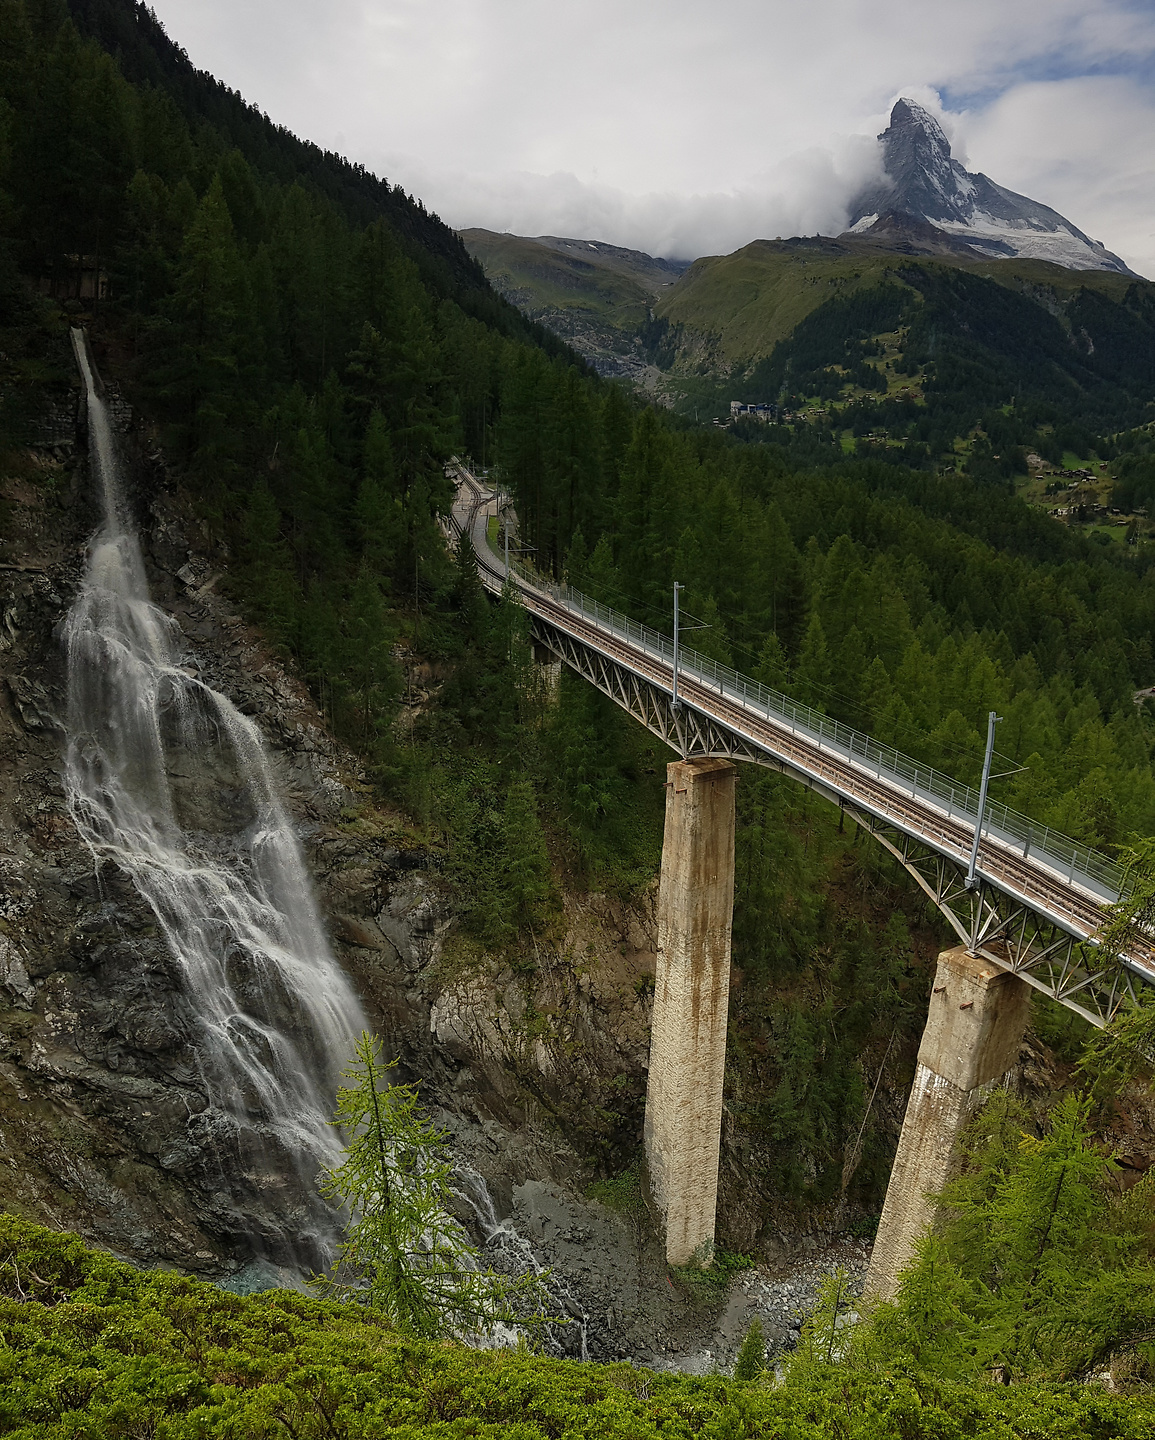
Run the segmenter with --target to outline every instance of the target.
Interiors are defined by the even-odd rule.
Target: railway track
[[[815,786],[835,800],[889,825],[958,866],[967,867],[974,834],[973,826],[918,795],[905,792],[899,784],[700,681],[679,667],[678,694],[683,703],[761,752],[756,759]],[[1080,942],[1093,941],[1106,921],[1113,896],[1104,897],[986,832],[979,852],[979,872],[985,882]],[[566,605],[516,573],[509,578],[529,614],[665,693],[670,693],[673,677],[670,663]],[[453,523],[471,534],[483,583],[497,593],[506,583],[505,567],[489,546],[486,526],[496,499],[462,468]],[[1155,946],[1138,941],[1121,958],[1129,970],[1148,983],[1155,983]]]

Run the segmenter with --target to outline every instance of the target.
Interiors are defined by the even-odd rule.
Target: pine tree
[[[669,443],[651,409],[646,409],[637,418],[630,444],[623,459],[621,483],[616,502],[616,523],[617,555],[624,571],[640,579],[650,574],[654,552],[648,542],[652,539],[653,509],[662,490],[663,470]]]
[[[565,580],[577,590],[584,590],[587,583],[586,574],[590,557],[583,533],[580,526],[574,533],[567,551],[565,561]]]
[[[865,581],[856,546],[848,534],[838,536],[825,558],[815,602],[829,645],[838,646],[862,609]]]
[[[828,709],[831,701],[832,668],[822,621],[816,611],[810,619],[794,672],[794,693],[797,699],[820,710]]]
[[[609,763],[607,753],[607,705],[597,691],[564,668],[560,678],[558,702],[552,711],[546,739],[555,779],[569,814],[571,835],[580,847],[586,832],[597,829],[613,809],[620,781],[616,768]]]
[[[733,1370],[733,1380],[742,1383],[748,1383],[758,1378],[765,1368],[765,1341],[760,1318],[756,1316],[748,1329],[738,1353]]]
[[[1121,1011],[1106,1029],[1093,1033],[1080,1062],[1080,1070],[1101,1096],[1119,1093],[1138,1073],[1149,1070],[1151,1053],[1155,1052],[1155,997],[1149,987],[1142,987],[1135,1005]],[[1124,882],[1121,898],[1109,910],[1109,918],[1098,935],[1100,953],[1107,965],[1119,965],[1119,955],[1137,940],[1144,944],[1155,926],[1155,838],[1145,838],[1122,850]]]
[[[537,810],[536,796],[530,781],[520,780],[509,785],[504,803],[503,824],[505,858],[504,883],[509,918],[515,929],[540,922],[542,907],[553,895],[548,853]]]
[[[1041,1139],[1023,1131],[1024,1111],[1018,1103],[998,1092],[966,1136],[964,1174],[943,1193],[946,1215],[938,1237],[927,1237],[904,1277],[894,1307],[880,1307],[874,1323],[881,1354],[899,1346],[930,1372],[959,1377],[1000,1371],[1010,1380],[1074,1378],[1147,1340],[1155,1315],[1155,1272],[1127,1207],[1112,1199],[1108,1158],[1096,1148],[1088,1127],[1089,1100],[1068,1095],[1053,1108]]]
[[[771,632],[764,643],[753,677],[770,689],[781,692],[788,692],[790,684],[790,671],[783,648],[776,634]]]
[[[365,1304],[383,1313],[400,1332],[420,1338],[481,1336],[499,1323],[522,1325],[534,1331],[552,1320],[545,1310],[544,1273],[512,1278],[477,1268],[477,1252],[451,1215],[452,1165],[446,1145],[448,1135],[419,1114],[417,1087],[389,1083],[393,1063],[383,1063],[381,1041],[365,1032],[356,1045],[356,1061],[344,1074],[349,1084],[339,1090],[335,1122],[348,1138],[343,1161],[323,1175],[323,1193],[350,1215],[333,1273],[316,1277],[314,1284],[335,1298]]]
[[[609,537],[603,533],[595,546],[586,569],[586,586],[591,597],[615,609],[626,609],[626,601],[621,592],[621,577],[613,559],[613,550]]]
[[[972,1313],[974,1294],[939,1236],[927,1232],[916,1243],[914,1259],[902,1273],[894,1303],[878,1307],[871,1326],[857,1337],[859,1354],[883,1365],[906,1362],[918,1370],[954,1380],[975,1372],[974,1350],[981,1331]]]
[[[394,629],[376,577],[364,562],[359,570],[343,618],[345,641],[342,669],[357,694],[361,717],[361,737],[367,741],[391,719],[401,692],[402,680],[400,668],[393,656]]]
[[[248,588],[256,604],[266,617],[275,636],[283,643],[295,643],[301,600],[292,571],[287,548],[281,536],[281,517],[276,502],[262,478],[252,489],[244,514],[243,530],[249,562]]]
[[[228,415],[238,376],[237,344],[241,286],[238,256],[230,218],[219,179],[215,177],[188,228],[177,268],[173,292],[166,306],[172,321],[172,334],[157,376],[162,394],[173,402],[182,421],[189,450],[205,465],[216,459],[229,443]]]
[[[849,1278],[845,1270],[839,1267],[820,1284],[818,1305],[802,1328],[797,1347],[788,1361],[787,1376],[791,1383],[803,1382],[817,1370],[847,1360],[855,1337],[853,1327],[848,1324]]]
[[[868,715],[864,702],[864,682],[868,667],[867,649],[857,625],[852,624],[837,649],[833,665],[833,673],[837,678],[838,699],[829,707],[844,721],[861,729],[866,727]]]
[[[458,536],[455,552],[455,576],[454,597],[461,617],[463,633],[469,641],[480,644],[484,642],[488,630],[489,606],[478,574],[477,559],[470,534],[467,530]]]
[[[686,598],[687,627],[682,643],[707,659],[728,667],[733,663],[726,629],[718,606],[712,594],[688,591]]]
[[[376,409],[371,414],[365,435],[362,467],[363,475],[354,508],[356,527],[364,559],[381,579],[392,579],[404,539],[404,516],[396,488],[395,468],[390,435],[381,411]]]

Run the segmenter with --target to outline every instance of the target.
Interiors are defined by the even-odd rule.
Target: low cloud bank
[[[403,184],[457,229],[476,227],[528,236],[549,234],[602,241],[673,259],[732,252],[755,239],[842,233],[855,195],[882,174],[882,151],[873,134],[848,136],[801,151],[735,185],[705,193],[631,192],[569,173],[465,172],[436,169],[404,156],[380,157],[374,167]],[[1082,77],[1017,85],[984,107],[951,112],[931,86],[909,85],[897,92],[919,101],[939,117],[957,159],[967,167],[1050,206],[1117,253],[1139,274],[1155,278],[1155,155],[1147,140],[1155,130],[1155,101],[1148,90],[1126,77]],[[871,125],[882,131],[890,106]]]
[[[808,149],[729,190],[691,195],[668,193],[630,194],[614,187],[583,181],[572,174],[465,174],[433,171],[401,159],[380,166],[456,228],[477,227],[529,236],[546,234],[593,239],[670,258],[691,259],[708,254],[728,253],[755,239],[839,233],[846,227],[848,206],[862,187],[882,173],[880,148],[871,136],[852,136],[828,148]]]
[[[599,238],[679,257],[730,250],[760,236],[840,231],[847,202],[874,162],[872,137],[886,125],[887,97],[905,93],[937,110],[960,162],[1057,209],[1145,274],[1155,272],[1155,7],[1147,0],[1045,0],[1033,6],[988,0],[910,6],[909,0],[820,0],[819,4],[769,7],[761,0],[666,0],[662,6],[619,0],[444,0],[436,5],[406,0],[339,0],[327,6],[292,0],[153,0],[164,21],[194,59],[290,128],[403,183],[455,225]],[[862,131],[855,141],[828,138]]]

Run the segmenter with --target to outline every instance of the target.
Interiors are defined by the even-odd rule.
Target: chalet
[[[97,256],[72,254],[64,257],[46,274],[40,276],[37,287],[41,294],[56,299],[102,300],[108,298],[110,291],[109,275],[99,264]]]
[[[767,403],[746,404],[732,399],[730,403],[730,412],[731,420],[742,418],[752,418],[767,424],[776,417],[777,407]]]

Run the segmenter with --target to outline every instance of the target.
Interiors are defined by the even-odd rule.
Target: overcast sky
[[[1143,274],[1155,278],[1155,2],[1149,0],[730,0],[226,0],[151,0],[170,34],[193,59],[298,134],[350,156],[417,194],[451,225],[598,239],[683,258],[730,251],[755,238],[841,230],[848,200],[878,160],[873,142],[897,94],[911,95],[940,113],[958,159],[1000,183],[1052,206]]]

